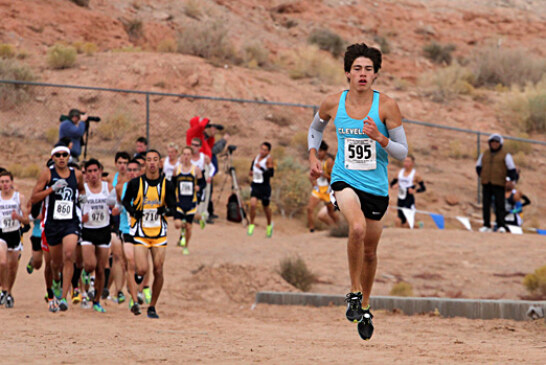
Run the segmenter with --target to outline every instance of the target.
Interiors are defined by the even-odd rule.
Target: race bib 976
[[[375,141],[369,138],[345,138],[345,147],[344,152],[345,156],[345,160],[344,164],[345,168],[352,170],[372,170],[376,169],[376,146]]]

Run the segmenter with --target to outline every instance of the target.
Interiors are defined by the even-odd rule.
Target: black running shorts
[[[41,237],[31,236],[30,239],[32,246],[32,250],[35,251],[42,251],[42,249],[41,245],[42,239]]]
[[[183,213],[178,210],[174,213],[174,219],[177,220],[184,220],[188,223],[193,223],[194,218],[194,214],[188,214],[185,212]]]
[[[261,200],[263,206],[265,207],[269,206],[270,202],[271,192],[271,185],[267,184],[260,184],[252,183],[251,186],[251,197],[255,197],[260,200]]]
[[[44,227],[44,232],[47,242],[49,246],[56,246],[61,244],[64,237],[71,234],[80,235],[80,225],[79,221],[75,220],[70,220],[66,221],[47,221]]]
[[[111,237],[111,229],[110,225],[105,227],[92,229],[83,227],[82,232],[82,239],[81,246],[89,245],[93,245],[99,247],[103,247],[107,248],[110,247]]]
[[[6,242],[8,250],[21,250],[21,238],[20,231],[18,228],[17,230],[9,232],[5,232],[5,233],[0,230],[0,241]]]
[[[397,206],[401,208],[406,208],[413,209],[414,207],[415,202],[415,198],[413,194],[408,193],[406,198],[404,199],[398,199],[397,202]],[[402,224],[405,224],[407,220],[402,210],[398,208],[397,214]]]
[[[339,181],[332,183],[331,188],[335,191],[340,191],[346,188],[350,188],[356,193],[359,198],[361,206],[361,210],[363,211],[365,217],[372,220],[381,220],[385,213],[388,207],[389,200],[388,196],[383,197],[367,193],[358,189],[357,189],[342,181]]]

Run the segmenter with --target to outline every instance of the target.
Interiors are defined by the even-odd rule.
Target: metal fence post
[[[481,181],[480,176],[477,176],[477,204],[480,204],[481,198],[480,200],[481,192]],[[477,135],[477,159],[479,158],[481,150],[480,141],[481,134],[478,130]]]
[[[149,129],[150,109],[150,103],[149,98],[150,100],[150,94],[148,93],[146,93],[146,137],[148,144],[148,146],[151,146],[150,140]]]

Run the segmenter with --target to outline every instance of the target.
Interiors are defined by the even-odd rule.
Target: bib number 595
[[[348,150],[349,154],[348,158],[352,159],[363,160],[371,159],[369,158],[372,156],[371,145],[368,144],[364,145],[359,144],[355,145],[348,145]]]

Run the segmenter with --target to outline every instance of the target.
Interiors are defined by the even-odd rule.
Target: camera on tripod
[[[84,113],[76,109],[71,109],[67,115],[62,114],[59,119],[61,123],[62,122],[66,120],[71,120],[74,116],[81,117],[81,115],[86,113]],[[100,122],[101,118],[97,116],[88,116],[86,120],[86,122]]]

